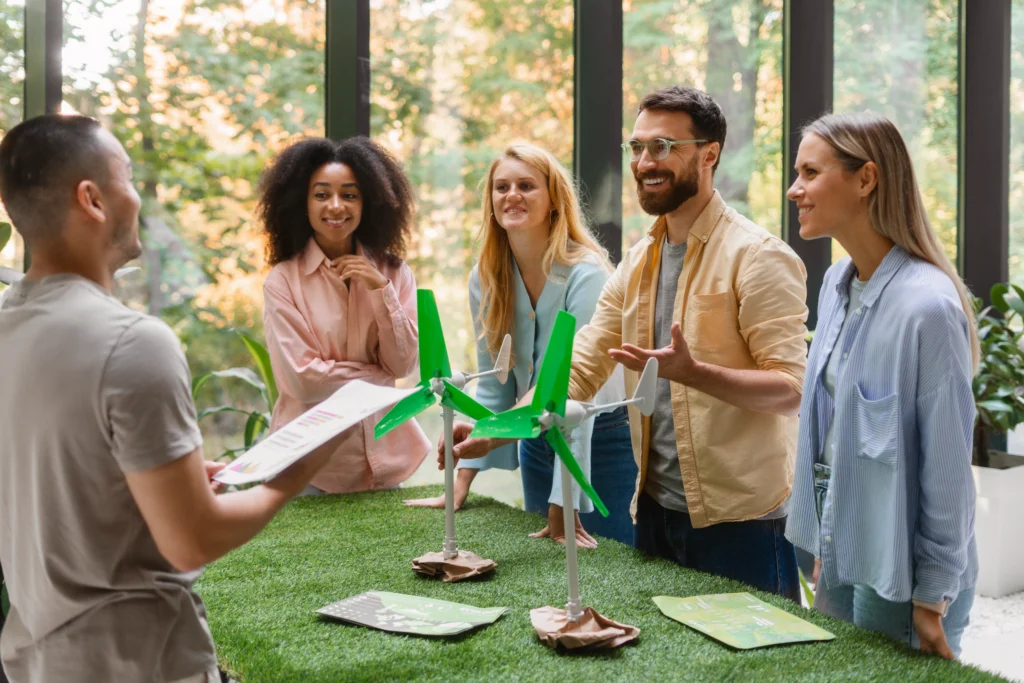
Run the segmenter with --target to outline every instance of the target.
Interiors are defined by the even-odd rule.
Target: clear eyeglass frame
[[[657,161],[666,159],[674,146],[678,145],[697,144],[709,142],[705,139],[683,140],[671,140],[663,138],[655,138],[645,142],[637,140],[630,140],[622,144],[621,146],[625,153],[631,154],[632,161],[638,161],[641,157],[645,148],[646,148],[651,158]]]

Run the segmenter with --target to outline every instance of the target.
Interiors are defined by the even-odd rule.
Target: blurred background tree
[[[64,109],[98,117],[123,141],[133,161],[143,204],[143,270],[123,283],[120,294],[134,307],[163,316],[181,337],[194,375],[249,363],[249,357],[234,328],[262,340],[262,284],[266,271],[260,227],[253,221],[256,182],[273,155],[300,136],[324,133],[325,0],[65,0]],[[476,364],[466,288],[481,220],[481,185],[488,163],[515,139],[543,146],[571,168],[573,143],[573,0],[371,0],[371,135],[402,160],[417,192],[417,230],[408,259],[420,285],[436,290],[454,363],[470,369]],[[658,87],[679,82],[706,89],[723,105],[730,132],[715,183],[729,203],[771,231],[780,234],[783,196],[782,140],[782,0],[624,0],[623,140],[630,135],[640,97]],[[835,103],[839,111],[871,109],[892,117],[908,138],[931,217],[952,257],[956,250],[957,0],[835,0]],[[1011,160],[1011,277],[1024,284],[1024,183],[1021,132],[1024,121],[1024,0],[1014,0]],[[23,0],[0,1],[0,135],[22,118]],[[623,247],[628,248],[645,233],[653,220],[638,208],[628,160],[623,157]],[[205,425],[208,439],[235,438],[245,426],[226,414]],[[255,410],[245,389],[225,383],[209,400]],[[21,243],[14,239],[0,254],[0,265],[21,266]]]

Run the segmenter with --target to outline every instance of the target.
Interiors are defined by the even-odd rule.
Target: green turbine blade
[[[473,398],[459,389],[448,381],[444,381],[445,391],[441,401],[442,405],[453,409],[475,420],[481,420],[494,415],[493,411],[479,403]]]
[[[471,434],[475,437],[506,438],[524,439],[538,437],[542,431],[538,420],[539,414],[530,406],[523,406],[481,420],[477,422]]]
[[[609,516],[608,510],[594,488],[586,478],[579,465],[574,457],[568,444],[557,427],[553,427],[545,432],[545,438],[553,448],[581,488],[584,493],[592,500],[597,510],[605,517]]]
[[[568,388],[569,372],[571,365],[573,342],[575,331],[575,317],[564,311],[559,311],[547,345],[532,402],[533,409],[538,412],[545,409],[564,417]]]
[[[451,377],[452,373],[447,352],[437,306],[433,291],[426,289],[417,289],[417,296],[420,366],[421,382],[428,381],[432,378],[439,377]]]
[[[379,439],[396,427],[419,414],[436,403],[436,397],[429,385],[421,382],[419,391],[406,397],[400,401],[379,421],[374,430],[374,439]]]

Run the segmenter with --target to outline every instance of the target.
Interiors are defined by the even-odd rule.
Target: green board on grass
[[[762,601],[748,593],[744,592],[686,597],[659,596],[652,598],[663,614],[738,650],[793,643],[832,640],[834,635],[790,613]]]
[[[468,605],[409,595],[377,591],[370,591],[330,604],[316,611],[328,618],[391,632],[427,636],[453,636],[483,625],[492,624],[508,610],[504,607],[479,608]]]

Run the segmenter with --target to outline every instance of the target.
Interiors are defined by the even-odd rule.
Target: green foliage
[[[1011,284],[996,284],[989,295],[993,306],[984,308],[980,299],[975,299],[976,315],[981,345],[981,362],[973,384],[981,443],[976,446],[987,450],[987,434],[994,432],[1008,432],[1024,422],[1024,350],[1020,347],[1024,339],[1024,332],[1020,328],[1024,318],[1024,288]]]
[[[1024,0],[1012,0],[1010,36],[1011,40],[1010,61],[1010,126],[1009,165],[1009,276],[1011,281],[1024,287]]]
[[[12,228],[11,224],[4,222],[0,222],[0,251],[2,251],[10,239],[12,234]]]
[[[623,138],[630,136],[640,100],[647,92],[676,83],[704,89],[720,104],[728,119],[728,132],[714,186],[731,206],[778,236],[781,232],[782,136],[782,0],[694,0],[683,3],[676,0],[633,0],[624,14],[623,37]],[[647,231],[653,219],[641,211],[637,201],[631,168],[624,154],[622,198],[623,218],[623,248],[631,247]]]
[[[316,683],[342,681],[680,681],[919,681],[968,683],[999,680],[996,676],[953,662],[915,654],[895,641],[763,592],[756,596],[837,635],[833,642],[759,649],[745,652],[734,651],[662,615],[651,598],[658,595],[686,596],[751,590],[741,583],[686,569],[602,537],[596,549],[579,551],[582,602],[611,619],[640,628],[638,643],[610,651],[570,654],[549,649],[539,642],[529,619],[529,610],[547,605],[563,607],[567,597],[565,548],[551,541],[527,537],[544,523],[542,517],[471,494],[456,521],[459,545],[499,564],[492,578],[447,584],[412,573],[409,559],[441,548],[444,511],[404,507],[403,498],[438,495],[440,486],[345,495],[306,497],[291,502],[258,537],[208,567],[195,586],[205,602],[220,663],[236,680]],[[327,604],[368,590],[381,590],[455,601],[482,607],[506,606],[511,610],[491,626],[454,639],[408,637],[322,620],[313,611]]]
[[[23,111],[24,55],[24,5],[16,5],[8,0],[0,0],[0,136],[21,120]]]
[[[278,393],[270,365],[269,356],[264,346],[244,333],[238,332],[260,374],[249,368],[237,367],[208,372],[195,377],[192,384],[192,398],[198,404],[198,398],[202,389],[213,379],[235,379],[240,380],[257,391],[262,400],[261,408],[254,410],[249,410],[230,405],[218,405],[205,408],[198,412],[198,421],[213,415],[237,414],[245,417],[242,447],[226,448],[216,460],[231,460],[252,447],[269,428],[273,409],[278,397]]]

